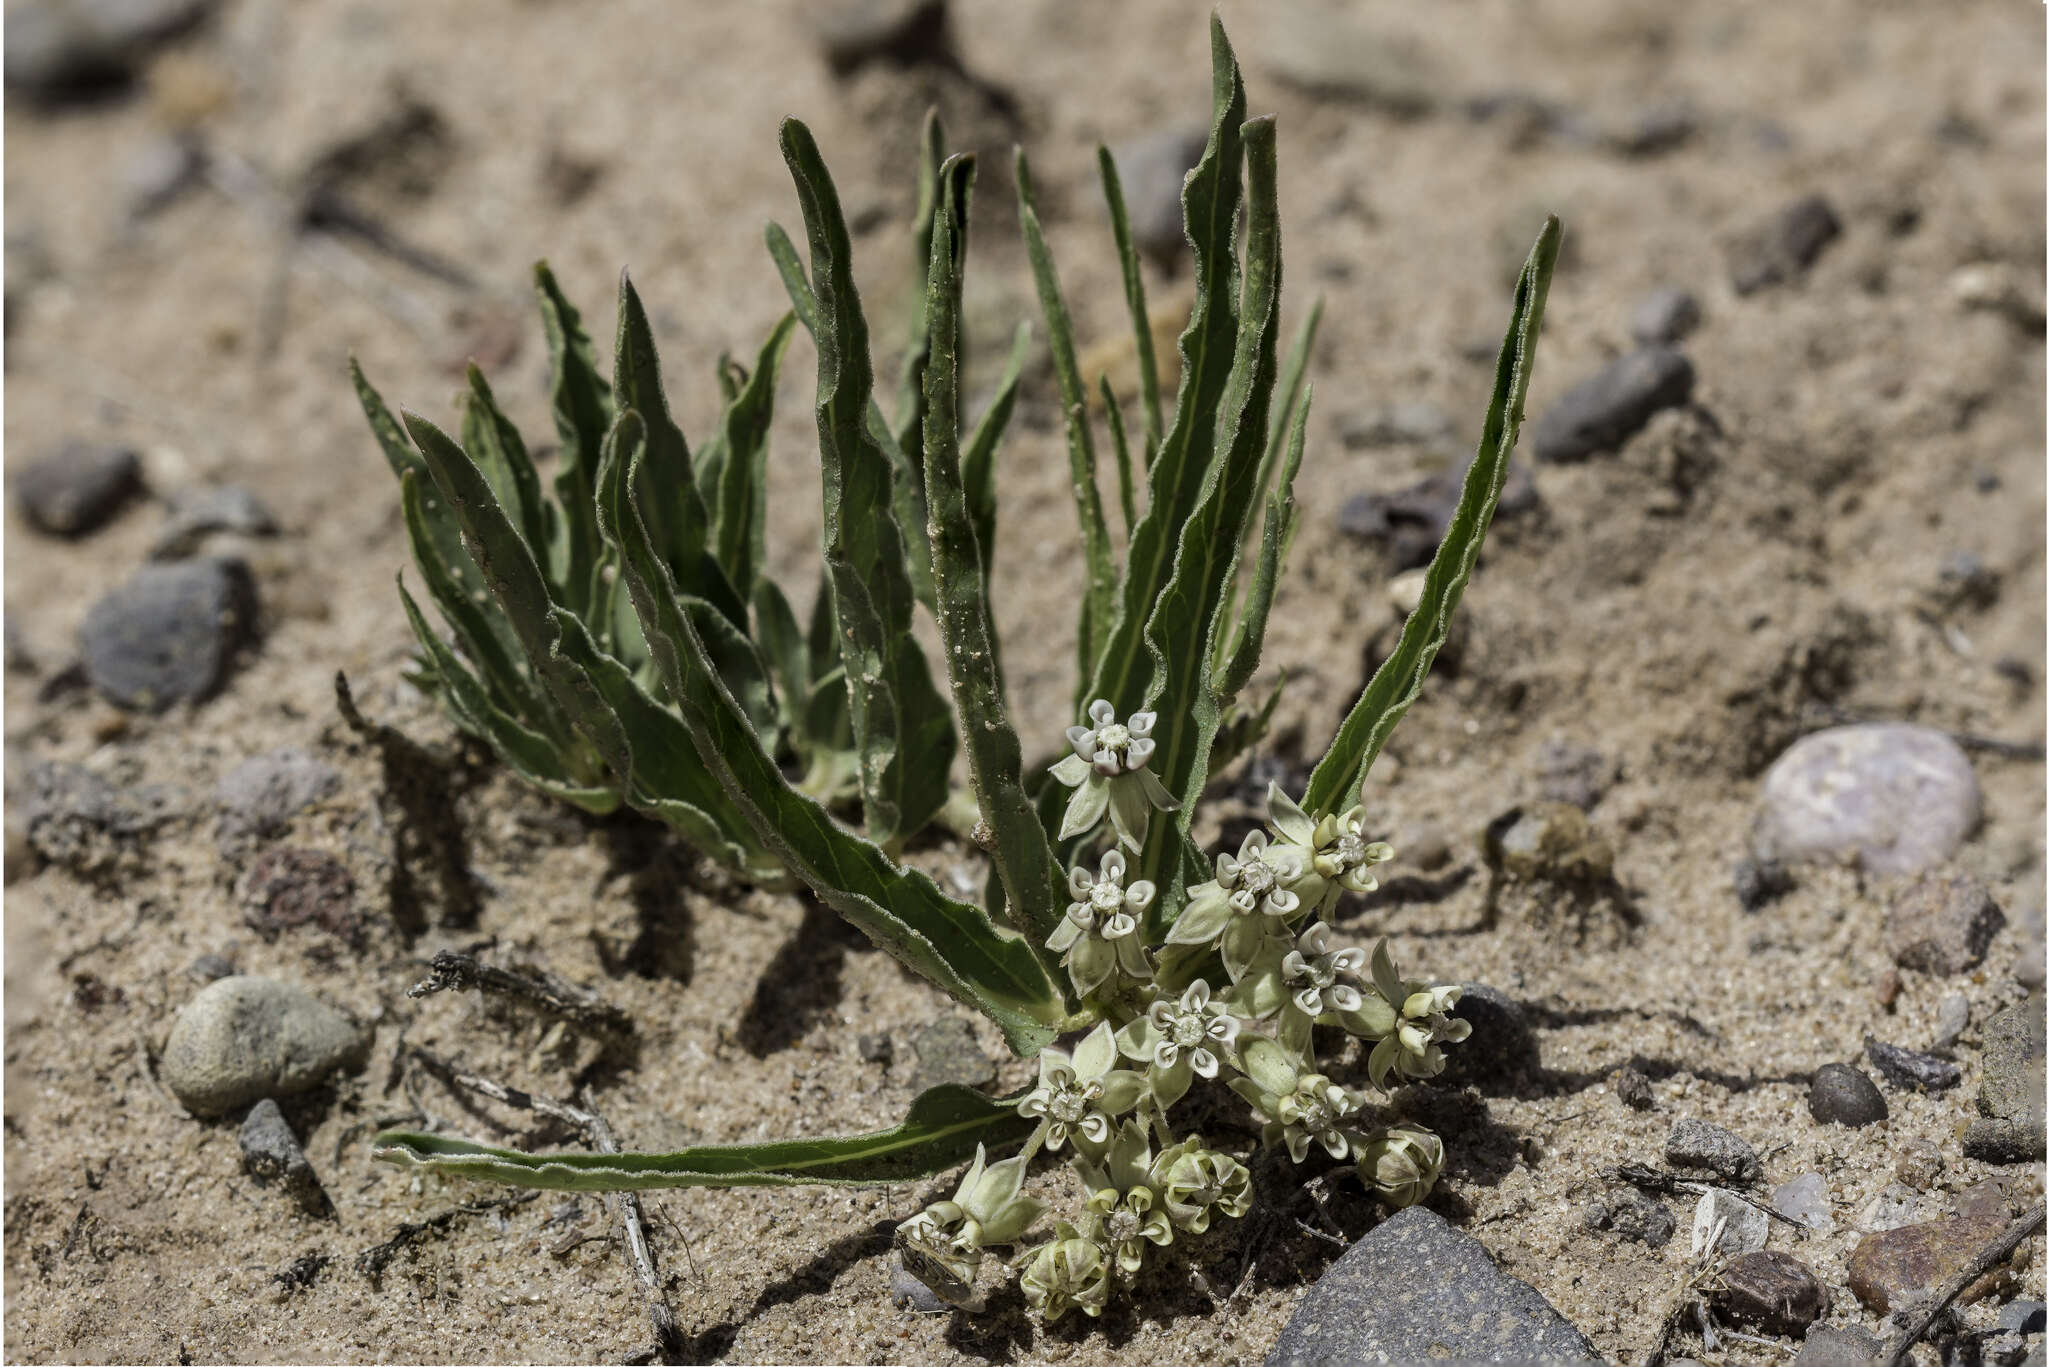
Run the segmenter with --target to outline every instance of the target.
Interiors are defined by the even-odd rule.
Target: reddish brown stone
[[[1797,1338],[1827,1311],[1829,1297],[1825,1288],[1805,1264],[1788,1254],[1776,1251],[1753,1251],[1732,1260],[1723,1271],[1711,1297],[1716,1307],[1732,1322],[1754,1326],[1767,1333]]]
[[[344,939],[355,940],[361,928],[354,906],[354,881],[342,861],[324,852],[302,847],[284,846],[267,851],[251,868],[242,886],[247,924],[272,940],[283,930],[312,923]]]
[[[1863,1237],[1849,1259],[1847,1283],[1860,1302],[1874,1313],[1884,1314],[1954,1275],[2005,1228],[2004,1218],[1976,1215],[1902,1226]],[[1963,1301],[1972,1301],[1989,1291],[1998,1279],[1988,1274],[1963,1292]]]

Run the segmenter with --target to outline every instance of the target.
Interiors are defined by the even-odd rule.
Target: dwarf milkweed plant
[[[1445,1162],[1440,1139],[1396,1113],[1396,1089],[1435,1076],[1470,1027],[1453,1014],[1459,990],[1405,978],[1387,952],[1340,944],[1331,917],[1344,896],[1370,893],[1392,850],[1368,829],[1360,795],[1376,755],[1419,692],[1473,568],[1515,445],[1560,228],[1550,219],[1522,271],[1479,446],[1415,611],[1298,794],[1269,790],[1265,827],[1211,858],[1192,837],[1209,779],[1260,733],[1273,702],[1244,706],[1297,515],[1292,497],[1313,392],[1303,379],[1317,312],[1279,356],[1280,236],[1273,120],[1246,117],[1243,80],[1220,25],[1212,25],[1214,113],[1207,146],[1182,191],[1196,286],[1172,405],[1163,403],[1143,288],[1113,160],[1098,156],[1140,361],[1134,432],[1105,380],[1099,388],[1126,537],[1120,562],[1107,526],[1090,401],[1023,154],[1014,163],[1022,229],[1050,339],[1083,548],[1073,725],[1056,762],[1028,771],[1009,713],[989,586],[995,540],[994,462],[1029,340],[1023,327],[994,400],[970,429],[960,406],[961,291],[974,163],[926,123],[917,230],[926,287],[893,420],[880,409],[840,202],[808,129],[788,120],[780,141],[802,205],[809,260],[772,224],[767,242],[792,304],[747,369],[722,364],[723,419],[694,452],[669,415],[645,310],[623,282],[612,379],[602,379],[576,313],[541,269],[560,457],[550,501],[523,442],[472,370],[459,443],[419,416],[395,419],[358,372],[358,393],[396,473],[416,563],[453,643],[404,600],[424,653],[421,679],[530,783],[595,812],[626,803],[664,819],[707,856],[760,883],[803,884],[908,967],[994,1021],[1037,1083],[1005,1099],[951,1084],[925,1091],[888,1130],[636,1154],[526,1154],[420,1132],[379,1135],[377,1157],[477,1179],[576,1190],[914,1181],[968,1163],[955,1192],[898,1226],[904,1264],[954,1304],[970,1305],[988,1253],[1008,1248],[1024,1294],[1045,1318],[1097,1313],[1158,1248],[1250,1209],[1254,1184],[1242,1156],[1175,1127],[1172,1111],[1195,1090],[1220,1084],[1249,1108],[1250,1129],[1297,1162],[1326,1154],[1396,1207],[1425,1197]],[[806,629],[764,569],[765,446],[779,360],[795,325],[815,340],[825,570]],[[951,807],[992,864],[982,907],[958,900],[894,857],[903,841]],[[1076,1187],[1056,1219],[1026,1182],[1038,1162],[1064,1162]],[[952,709],[909,624],[920,603],[937,623]],[[947,790],[956,747],[965,751],[968,790]],[[1356,1039],[1363,1068],[1341,1066]]]

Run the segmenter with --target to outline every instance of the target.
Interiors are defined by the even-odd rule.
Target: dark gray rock
[[[1738,902],[1747,911],[1757,911],[1795,888],[1796,882],[1784,864],[1775,860],[1762,860],[1746,857],[1737,863],[1731,877]]]
[[[2001,1308],[1997,1324],[2001,1330],[2027,1335],[2036,1335],[2048,1330],[2048,1306],[2038,1299],[2015,1299]]]
[[[1427,566],[1455,513],[1469,465],[1468,459],[1454,472],[1442,471],[1389,494],[1371,491],[1354,495],[1341,506],[1338,516],[1340,530],[1363,541],[1383,547],[1393,573]],[[1532,478],[1522,462],[1511,462],[1495,513],[1496,522],[1535,509],[1539,500]]]
[[[1791,203],[1737,237],[1730,245],[1729,258],[1732,284],[1737,294],[1747,294],[1798,279],[1841,230],[1840,222],[1825,196],[1812,193]]]
[[[1629,1190],[1592,1202],[1586,1210],[1584,1219],[1588,1228],[1611,1231],[1625,1238],[1658,1248],[1669,1242],[1676,1229],[1676,1219],[1667,1205],[1640,1192]]]
[[[888,1261],[889,1271],[889,1299],[897,1308],[921,1314],[950,1314],[957,1308],[942,1298],[924,1282],[905,1268],[899,1255],[892,1252]]]
[[[1267,1367],[1308,1367],[1312,1364],[1411,1363],[1435,1358],[1524,1362],[1583,1362],[1600,1360],[1592,1345],[1531,1286],[1500,1271],[1482,1245],[1424,1207],[1410,1207],[1382,1222],[1332,1265],[1298,1305],[1267,1360]]]
[[[1133,241],[1141,251],[1163,264],[1173,263],[1188,249],[1181,196],[1185,175],[1197,164],[1205,148],[1209,130],[1205,123],[1190,123],[1164,126],[1112,148]]]
[[[2005,919],[1986,887],[1967,873],[1947,870],[1926,873],[1898,891],[1892,899],[1886,914],[1886,940],[1893,957],[1900,966],[1939,976],[1958,976],[1979,965]]]
[[[1886,1081],[1898,1089],[1936,1092],[1947,1090],[1961,1082],[1961,1070],[1954,1064],[1937,1057],[1865,1036],[1865,1055]]]
[[[179,560],[195,554],[206,537],[222,531],[252,536],[274,536],[278,529],[274,516],[256,495],[245,488],[229,485],[198,489],[179,496],[173,503],[169,515],[150,553],[152,560]]]
[[[131,78],[142,60],[154,46],[192,26],[212,7],[212,0],[21,0],[6,8],[4,69],[6,85],[43,99],[60,99]]]
[[[1539,794],[1545,801],[1568,803],[1585,810],[1595,806],[1615,780],[1614,763],[1597,749],[1554,738],[1541,747],[1536,758]]]
[[[1868,1076],[1851,1065],[1833,1062],[1816,1071],[1809,1090],[1808,1107],[1814,1119],[1822,1123],[1833,1123],[1858,1128],[1889,1118],[1889,1108],[1882,1094]]]
[[[1874,1333],[1857,1326],[1836,1326],[1822,1325],[1809,1331],[1795,1360],[1794,1367],[1873,1367],[1880,1359],[1883,1343]]]
[[[245,1170],[263,1186],[277,1181],[307,1213],[320,1214],[327,1208],[327,1198],[298,1140],[275,1101],[265,1097],[251,1108],[238,1134]]]
[[[1692,1115],[1677,1119],[1667,1139],[1665,1150],[1666,1160],[1675,1165],[1708,1169],[1730,1180],[1745,1183],[1753,1181],[1759,1171],[1759,1161],[1751,1144],[1731,1132]]]
[[[943,59],[949,51],[948,8],[946,0],[838,0],[816,15],[815,31],[827,63],[836,73],[845,74],[879,58],[903,65]]]
[[[229,976],[235,972],[232,962],[224,956],[213,953],[199,955],[188,968],[188,974],[203,984],[210,983]]]
[[[918,1061],[911,1083],[913,1091],[920,1092],[948,1082],[977,1088],[989,1082],[995,1077],[995,1065],[981,1049],[970,1025],[956,1017],[943,1017],[922,1027],[911,1041]]]
[[[1648,157],[1674,150],[1690,139],[1698,127],[1697,115],[1690,104],[1682,100],[1670,100],[1645,105],[1612,122],[1601,139],[1609,149],[1626,156]]]
[[[39,666],[35,653],[13,616],[10,612],[0,622],[4,622],[4,668],[7,673],[33,675],[39,671]]]
[[[886,1066],[893,1061],[894,1053],[893,1039],[887,1033],[863,1033],[857,1037],[856,1043],[858,1055],[862,1061]]]
[[[230,976],[205,987],[180,1010],[172,1026],[161,1061],[163,1079],[187,1109],[200,1118],[218,1116],[264,1097],[290,1096],[318,1085],[338,1069],[360,1067],[367,1057],[372,1033],[356,1020],[295,986],[262,977]]]
[[[1876,875],[1911,875],[1933,868],[1950,859],[1977,825],[1981,810],[1978,783],[1966,754],[1945,734],[1930,728],[1900,723],[1871,723],[1832,728],[1801,737],[1773,762],[1764,778],[1750,838],[1752,857],[1793,866],[1809,863],[1853,863]]]
[[[34,761],[24,768],[19,791],[9,793],[9,807],[20,813],[28,845],[41,858],[86,878],[107,872],[158,829],[183,815],[183,794],[158,784],[123,789],[78,764]]]
[[[1661,410],[1682,406],[1690,400],[1695,380],[1694,366],[1684,354],[1666,347],[1648,346],[1624,356],[1565,392],[1535,423],[1531,437],[1536,460],[1557,463],[1578,461],[1619,448]]]
[[[1760,1250],[1735,1258],[1721,1270],[1709,1295],[1714,1306],[1730,1321],[1774,1335],[1798,1338],[1827,1310],[1829,1298],[1825,1287],[1802,1261],[1784,1252]]]
[[[224,846],[271,835],[286,829],[295,813],[338,792],[343,776],[332,766],[295,748],[283,748],[246,759],[222,776],[215,795],[220,811],[217,834]]]
[[[178,702],[204,700],[223,685],[235,651],[252,636],[256,616],[256,592],[248,567],[234,560],[203,560],[169,565],[149,565],[93,606],[80,629],[80,646],[89,678],[103,695],[119,706],[159,712]]]
[[[8,483],[26,520],[39,530],[58,536],[80,537],[100,528],[143,489],[138,453],[128,448],[73,441],[51,454],[8,471]]]
[[[1965,1156],[1996,1163],[2039,1162],[2048,1142],[2048,1074],[2044,1074],[2044,1060],[2048,1060],[2048,1039],[2044,1039],[2044,999],[2037,994],[1992,1016],[1984,1026],[1983,1078],[1977,1102],[1982,1117],[1972,1121],[1963,1138]]]
[[[1613,1076],[1613,1084],[1617,1097],[1632,1109],[1646,1111],[1656,1109],[1656,1096],[1653,1084],[1647,1074],[1632,1061],[1616,1070]]]
[[[1639,302],[1631,314],[1629,327],[1632,337],[1642,345],[1673,345],[1691,333],[1700,324],[1702,313],[1698,300],[1690,291],[1676,287],[1663,287],[1653,291]]]

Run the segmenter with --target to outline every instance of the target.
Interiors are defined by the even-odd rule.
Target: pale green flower
[[[1162,1195],[1168,1215],[1177,1226],[1197,1234],[1208,1229],[1213,1211],[1232,1218],[1242,1218],[1252,1204],[1250,1171],[1233,1157],[1204,1148],[1196,1135],[1162,1152],[1152,1165],[1151,1186]]]
[[[1271,846],[1264,831],[1254,830],[1246,835],[1236,858],[1224,853],[1216,858],[1215,879],[1190,888],[1188,902],[1166,937],[1169,944],[1198,945],[1216,942],[1233,983],[1243,977],[1270,936],[1287,934],[1287,923],[1301,914],[1303,902],[1288,886],[1302,874],[1301,853],[1289,846]]]
[[[1020,1277],[1020,1286],[1027,1301],[1049,1323],[1056,1322],[1070,1310],[1077,1308],[1090,1317],[1099,1317],[1107,1300],[1109,1285],[1109,1262],[1098,1242],[1082,1236],[1073,1226],[1060,1222],[1056,1239],[1038,1251]]]
[[[1366,895],[1379,887],[1372,868],[1393,858],[1392,846],[1366,838],[1363,806],[1355,806],[1343,813],[1313,820],[1275,784],[1268,789],[1269,822],[1285,842],[1302,851],[1304,876],[1289,885],[1306,905],[1327,916],[1345,890]]]
[[[1378,1192],[1391,1208],[1400,1209],[1416,1204],[1428,1195],[1441,1173],[1445,1159],[1441,1139],[1426,1128],[1411,1124],[1397,1124],[1370,1135],[1359,1149],[1357,1168],[1361,1181]]]
[[[1355,947],[1329,949],[1330,926],[1320,921],[1305,929],[1282,961],[1280,973],[1294,1007],[1312,1019],[1328,1013],[1355,1011],[1363,1005],[1363,995],[1356,985],[1367,964],[1364,951]]]
[[[1158,1203],[1150,1183],[1153,1158],[1143,1125],[1128,1119],[1119,1128],[1101,1168],[1077,1157],[1076,1166],[1090,1189],[1082,1232],[1112,1255],[1117,1269],[1127,1277],[1135,1274],[1142,1265],[1145,1242],[1163,1246],[1172,1242],[1173,1224],[1166,1210]]]
[[[1091,994],[1117,970],[1140,982],[1153,976],[1138,929],[1143,914],[1155,897],[1154,883],[1140,879],[1124,886],[1127,863],[1122,853],[1113,848],[1102,856],[1099,878],[1078,865],[1069,873],[1069,888],[1074,898],[1059,925],[1046,942],[1046,948],[1064,952],[1063,962],[1078,994]]]
[[[1219,1075],[1221,1062],[1235,1042],[1241,1023],[1213,998],[1208,983],[1197,978],[1177,1000],[1162,997],[1152,1002],[1145,1015],[1131,1022],[1116,1036],[1123,1055],[1149,1065],[1154,1097],[1162,1107],[1170,1107],[1186,1093],[1194,1076],[1212,1079]]]
[[[1113,1118],[1130,1111],[1144,1091],[1144,1076],[1134,1071],[1113,1069],[1119,1053],[1110,1023],[1104,1021],[1081,1042],[1072,1055],[1051,1046],[1041,1051],[1039,1084],[1019,1104],[1019,1113],[1043,1121],[1046,1148],[1057,1152],[1072,1138],[1099,1149],[1110,1140]]]
[[[1360,1109],[1359,1099],[1304,1065],[1305,1057],[1272,1040],[1254,1036],[1240,1049],[1246,1075],[1232,1080],[1230,1086],[1253,1105],[1265,1122],[1263,1133],[1267,1143],[1284,1143],[1295,1162],[1305,1159],[1311,1141],[1337,1159],[1350,1153],[1355,1134],[1352,1124]]]
[[[1093,831],[1107,811],[1122,843],[1134,852],[1143,847],[1152,809],[1175,811],[1181,805],[1146,766],[1157,746],[1150,733],[1157,719],[1154,712],[1136,712],[1124,723],[1118,723],[1111,702],[1097,698],[1087,709],[1092,726],[1071,726],[1066,734],[1075,752],[1051,767],[1052,777],[1075,790],[1067,806],[1058,838],[1063,840]]]
[[[1368,1059],[1368,1072],[1375,1086],[1385,1090],[1391,1077],[1418,1081],[1440,1074],[1447,1062],[1441,1045],[1461,1042],[1471,1034],[1471,1023],[1448,1015],[1463,993],[1459,986],[1437,986],[1401,978],[1383,939],[1372,954],[1372,989],[1364,994],[1358,1009],[1340,1014],[1341,1023],[1352,1033],[1377,1042]]]
[[[986,1245],[1013,1243],[1027,1233],[1046,1209],[1042,1202],[1021,1192],[1027,1161],[1020,1155],[988,1165],[983,1146],[979,1147],[952,1200],[937,1202],[898,1225],[895,1236],[905,1268],[948,1302],[962,1305],[972,1298],[972,1285]]]

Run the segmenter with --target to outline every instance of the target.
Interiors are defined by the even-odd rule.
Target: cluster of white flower
[[[1055,1222],[1053,1237],[1018,1258],[1025,1298],[1049,1321],[1074,1309],[1099,1316],[1113,1287],[1138,1273],[1148,1247],[1171,1244],[1176,1231],[1201,1232],[1217,1213],[1240,1218],[1252,1205],[1250,1172],[1240,1160],[1173,1133],[1167,1114],[1198,1079],[1222,1080],[1251,1106],[1268,1145],[1281,1146],[1299,1163],[1315,1148],[1354,1165],[1361,1181],[1397,1209],[1425,1198],[1443,1167],[1438,1137],[1412,1122],[1375,1123],[1364,1092],[1338,1085],[1317,1066],[1314,1027],[1334,1027],[1371,1044],[1365,1070],[1375,1090],[1434,1076],[1445,1067],[1444,1045],[1464,1040],[1471,1026],[1451,1015],[1460,990],[1402,979],[1383,941],[1373,953],[1332,945],[1328,916],[1344,892],[1368,893],[1378,886],[1372,870],[1392,857],[1390,846],[1365,838],[1363,808],[1314,820],[1274,785],[1268,795],[1270,832],[1256,830],[1214,862],[1214,878],[1189,889],[1184,907],[1156,945],[1146,943],[1156,886],[1130,876],[1130,857],[1143,849],[1151,811],[1179,807],[1151,770],[1153,713],[1139,712],[1120,725],[1108,701],[1089,707],[1091,725],[1068,730],[1074,752],[1051,771],[1073,791],[1060,836],[1086,836],[1110,816],[1116,838],[1092,871],[1078,864],[1068,874],[1072,902],[1045,947],[1061,954],[1076,994],[1101,1021],[1070,1051],[1048,1046],[1039,1056],[1039,1081],[1017,1107],[1038,1126],[1022,1153],[991,1166],[979,1155],[957,1193],[898,1227],[906,1265],[948,1300],[966,1304],[986,1246],[1020,1242],[1044,1214],[1044,1203],[1021,1193],[1025,1167],[1041,1151],[1064,1154],[1086,1195],[1079,1220]]]

